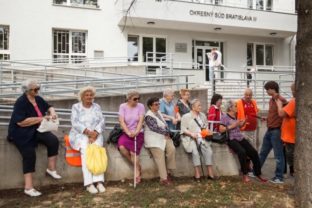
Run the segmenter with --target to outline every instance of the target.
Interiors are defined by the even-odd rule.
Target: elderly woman
[[[208,122],[212,123],[214,122],[218,122],[211,126],[211,125],[208,126],[210,130],[212,130],[215,132],[219,132],[219,123],[217,123],[220,121],[222,113],[221,108],[223,96],[219,94],[214,94],[211,99],[210,107],[207,114]]]
[[[86,186],[86,190],[92,194],[100,193],[105,192],[105,188],[103,184],[104,180],[104,174],[94,175],[87,169],[86,164],[86,150],[89,143],[94,143],[99,146],[103,146],[103,138],[102,133],[104,130],[105,123],[101,108],[98,104],[94,103],[94,99],[96,91],[94,87],[88,86],[81,89],[78,96],[78,100],[81,101],[72,106],[71,117],[71,121],[72,127],[69,134],[71,148],[81,152],[82,169],[84,182],[84,186]]]
[[[134,90],[132,90],[127,93],[126,99],[126,103],[121,104],[119,108],[119,122],[123,130],[123,134],[120,137],[118,141],[118,147],[121,153],[130,163],[134,164],[134,158],[135,154],[139,156],[144,140],[144,136],[142,127],[143,125],[145,110],[144,104],[139,103],[140,96],[138,92]],[[136,183],[140,183],[141,179],[141,168],[139,158],[136,161]],[[134,140],[136,137],[136,141],[137,147],[135,153],[135,147]]]
[[[207,167],[208,179],[213,180],[215,179],[212,168],[212,153],[211,144],[202,137],[201,132],[203,129],[207,129],[208,123],[205,114],[201,112],[202,108],[200,101],[197,99],[191,100],[191,111],[183,116],[181,122],[182,143],[187,153],[191,153],[193,162],[195,175],[194,178],[198,183],[200,180],[200,168],[201,163],[200,156],[200,151],[204,159],[205,163]]]
[[[180,121],[180,116],[179,118],[175,111],[175,105],[173,101],[174,96],[174,92],[172,89],[168,88],[169,89],[165,89],[163,93],[163,97],[160,101],[160,110],[162,114],[162,115],[166,122],[169,128],[169,129],[174,130],[176,129],[176,124],[177,126],[178,121]]]
[[[38,95],[41,86],[34,80],[26,80],[22,85],[23,95],[16,100],[13,111],[8,130],[8,139],[13,142],[21,154],[23,161],[23,169],[25,184],[24,189],[24,193],[32,197],[40,196],[42,194],[33,187],[32,174],[35,170],[36,156],[35,148],[39,142],[47,147],[48,164],[48,168],[46,169],[46,173],[55,179],[59,179],[62,177],[56,173],[56,159],[58,152],[59,142],[56,136],[50,132],[41,133],[36,131],[44,118],[49,119],[56,119],[57,116],[53,107],[46,102],[43,98]]]
[[[245,124],[245,120],[236,120],[237,109],[236,104],[232,99],[226,102],[225,108],[227,113],[222,115],[221,119],[220,132],[228,131],[229,137],[228,146],[237,154],[240,164],[243,175],[243,182],[249,182],[250,180],[248,176],[248,172],[247,157],[249,157],[253,164],[253,168],[255,176],[262,182],[266,182],[267,180],[261,177],[261,169],[260,162],[258,154],[256,150],[243,136],[240,131],[240,127]]]
[[[147,105],[149,109],[145,116],[145,135],[144,137],[145,147],[149,149],[153,157],[158,169],[160,177],[160,183],[163,185],[170,185],[172,181],[169,175],[169,173],[173,171],[176,167],[175,156],[175,148],[172,141],[169,136],[169,130],[167,124],[165,120],[159,111],[159,107],[160,105],[158,97],[154,97],[147,100]],[[165,164],[167,160],[167,165]]]

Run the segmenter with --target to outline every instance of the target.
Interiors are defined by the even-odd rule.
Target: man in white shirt
[[[214,73],[214,71],[220,70],[220,68],[222,65],[222,54],[221,52],[216,49],[218,48],[212,48],[211,52],[207,54],[209,61],[209,79],[211,82],[213,78],[215,75],[215,79],[220,79],[220,72]]]

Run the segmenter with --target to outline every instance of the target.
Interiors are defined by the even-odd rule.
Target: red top
[[[209,123],[209,121],[220,121],[221,117],[221,111],[217,106],[213,105],[212,105],[209,110],[208,113],[207,118]],[[213,131],[218,132],[219,132],[219,128],[220,124],[214,124],[213,127]],[[209,129],[211,129],[209,124]]]
[[[43,117],[42,113],[41,113],[40,109],[39,109],[37,104],[35,104],[34,107],[38,117]]]
[[[255,109],[256,109],[253,103],[251,102],[247,102],[243,99],[242,99],[245,115],[246,119],[246,123],[245,126],[244,131],[253,131],[257,129],[257,113]]]

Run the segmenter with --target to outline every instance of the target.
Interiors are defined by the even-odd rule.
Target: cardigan
[[[18,146],[28,146],[32,145],[35,146],[37,145],[37,141],[35,139],[36,130],[39,126],[39,124],[35,124],[31,126],[24,127],[18,126],[20,125],[16,124],[30,117],[38,117],[38,115],[34,107],[30,101],[28,99],[25,93],[17,99],[14,105],[13,111],[11,117],[8,130],[8,140],[11,141]],[[43,98],[39,96],[35,96],[35,100],[39,109],[43,116],[47,113],[48,109],[51,107]]]

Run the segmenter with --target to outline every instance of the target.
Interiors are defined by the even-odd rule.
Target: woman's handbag
[[[226,131],[227,132],[219,133],[213,133],[213,135],[211,136],[206,137],[206,140],[214,142],[214,143],[223,144],[227,143],[229,139],[228,136],[228,132]]]
[[[122,135],[123,131],[120,125],[118,124],[116,124],[113,129],[110,133],[108,137],[108,143],[110,143],[117,144],[118,142],[119,137]]]
[[[89,171],[94,175],[98,175],[102,174],[106,171],[108,162],[106,151],[107,150],[103,147],[101,147],[93,143],[94,144],[89,144],[86,150],[86,165]]]
[[[45,118],[43,118],[39,127],[37,130],[39,132],[44,133],[42,132],[57,131],[58,129],[59,124],[59,120],[58,118],[56,119],[49,119],[49,120]]]
[[[181,143],[180,132],[178,131],[174,132],[170,131],[169,134],[169,135],[172,140],[175,147],[179,147]]]

